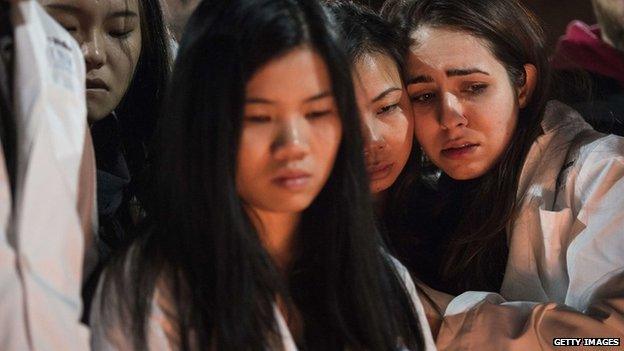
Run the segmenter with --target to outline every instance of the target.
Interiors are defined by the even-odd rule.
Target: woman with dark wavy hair
[[[92,312],[93,348],[235,350],[297,349],[324,350],[363,349],[372,350],[425,349],[419,317],[425,318],[407,270],[386,254],[374,225],[362,153],[362,144],[350,72],[343,68],[349,66],[321,5],[312,1],[278,0],[237,0],[233,1],[203,1],[190,19],[179,51],[161,125],[157,133],[155,200],[149,230],[107,269]]]
[[[412,227],[419,247],[413,254],[421,263],[410,267],[415,274],[433,287],[459,296],[438,309],[445,316],[437,343],[441,349],[483,350],[546,349],[556,346],[555,337],[623,337],[624,283],[624,197],[624,138],[597,133],[572,109],[556,101],[548,101],[549,74],[542,30],[534,16],[515,0],[409,0],[388,2],[384,12],[412,38],[407,67],[407,88],[413,106],[415,135],[424,153],[420,184],[429,185],[429,192],[414,193],[410,202]]]

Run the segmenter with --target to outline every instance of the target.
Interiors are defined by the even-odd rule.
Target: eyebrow
[[[389,94],[394,91],[399,91],[403,90],[397,87],[391,87],[382,92],[378,95],[372,100],[373,103],[378,101],[382,99]]]
[[[446,71],[446,75],[449,77],[456,76],[463,76],[478,73],[486,75],[489,75],[489,73],[483,71],[477,68],[467,68],[465,69],[451,69]]]
[[[45,6],[46,8],[75,14],[78,14],[83,12],[81,8],[77,6],[66,4],[50,4]],[[138,17],[138,14],[136,12],[129,10],[119,10],[121,11],[116,11],[108,15],[109,18],[114,17]]]
[[[138,17],[138,15],[136,12],[129,10],[120,10],[122,11],[117,11],[110,14],[106,17],[112,18],[110,17]]]
[[[488,75],[490,74],[486,72],[477,68],[466,68],[464,69],[450,69],[445,72],[448,77],[463,76],[469,75],[477,73]],[[429,76],[425,75],[419,75],[408,80],[407,85],[422,83],[429,83],[433,82],[433,78]]]
[[[77,7],[72,5],[64,4],[49,4],[44,6],[47,8],[71,13],[80,13],[81,11],[82,10]]]
[[[251,97],[246,99],[245,98],[245,103],[258,104],[273,104],[276,102],[275,101],[268,99],[255,97]],[[304,102],[310,102],[318,100],[329,97],[332,97],[332,92],[330,91],[325,91],[305,99]]]
[[[433,78],[429,76],[424,75],[420,75],[409,79],[407,83],[407,85],[422,83],[429,83],[433,82]]]

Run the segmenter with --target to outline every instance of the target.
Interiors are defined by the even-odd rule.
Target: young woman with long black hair
[[[412,255],[413,240],[401,240],[407,237],[409,227],[403,226],[401,220],[410,214],[402,205],[411,190],[410,185],[417,176],[419,149],[413,147],[413,117],[408,95],[403,80],[405,73],[405,60],[409,47],[409,38],[378,14],[367,8],[349,1],[330,1],[325,4],[333,15],[338,25],[351,64],[365,145],[364,149],[365,159],[379,227],[387,240],[392,252],[399,260],[418,261],[418,257]]]
[[[559,337],[623,337],[624,291],[624,197],[624,140],[616,136],[597,133],[573,110],[555,101],[548,102],[549,73],[542,30],[535,18],[517,0],[420,0],[390,2],[384,10],[413,40],[408,57],[407,89],[412,101],[416,137],[425,155],[421,169],[434,168],[431,174],[421,172],[421,184],[432,183],[431,196],[414,196],[411,205],[414,231],[422,238],[415,256],[424,260],[411,271],[436,288],[456,295],[472,289],[501,293],[465,292],[440,309],[446,317],[437,340],[441,349],[483,350],[548,349],[556,345],[552,339]]]
[[[422,309],[407,271],[385,253],[374,224],[365,173],[358,117],[348,64],[320,5],[311,1],[275,0],[202,1],[190,20],[178,54],[164,114],[157,135],[155,204],[150,230],[113,263],[104,276],[92,314],[93,348],[261,350],[278,349],[342,350],[346,348],[374,350],[425,349],[418,313]]]
[[[147,153],[170,71],[169,39],[165,29],[159,0],[109,0],[103,1],[81,0],[40,0],[45,9],[78,41],[85,57],[88,119],[93,139],[97,166],[97,192],[99,222],[98,245],[102,258],[106,258],[110,251],[122,247],[125,242],[131,240],[132,232],[142,215],[145,189],[143,175],[147,160]]]

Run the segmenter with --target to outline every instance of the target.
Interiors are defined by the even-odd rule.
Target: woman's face
[[[415,136],[429,159],[450,177],[459,180],[474,179],[488,172],[502,155],[509,144],[516,127],[519,108],[525,107],[527,100],[526,86],[518,89],[512,85],[505,68],[493,55],[485,42],[467,33],[439,28],[422,27],[411,34],[417,44],[412,46],[408,64],[407,90],[412,102],[415,124]]]
[[[304,45],[270,61],[255,72],[246,86],[244,113],[237,165],[236,184],[238,192],[245,203],[253,209],[272,212],[299,212],[307,208],[322,189],[332,170],[342,135],[341,123],[332,93],[331,82],[325,63],[319,55]]]
[[[90,122],[95,122],[107,116],[117,107],[127,90],[132,79],[141,51],[141,26],[139,6],[138,0],[40,0],[46,9],[77,41],[80,45],[86,62],[86,90],[88,117]]]
[[[378,53],[364,54],[358,59],[355,65],[354,85],[356,89],[356,95],[362,123],[365,145],[365,155],[367,171],[369,176],[371,192],[375,194],[385,190],[393,184],[408,160],[411,151],[413,136],[413,120],[408,96],[404,89],[399,71],[395,62],[389,56]]]

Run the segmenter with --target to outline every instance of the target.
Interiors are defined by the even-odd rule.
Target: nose
[[[81,49],[85,59],[86,66],[86,70],[88,71],[101,68],[105,64],[106,60],[106,56],[103,47],[102,39],[96,31],[92,31],[92,32],[85,36],[81,43]]]
[[[279,130],[272,146],[272,151],[275,158],[279,161],[294,161],[303,159],[310,152],[309,145],[309,126],[306,125],[304,117],[302,115],[301,117],[289,118],[281,123],[279,127]]]
[[[386,142],[378,127],[377,121],[370,111],[362,114],[362,130],[364,142],[364,155],[367,157],[385,148]]]
[[[468,125],[468,121],[464,115],[463,107],[461,102],[453,93],[447,92],[442,95],[444,96],[441,102],[439,117],[440,115],[439,122],[443,129],[448,130],[458,127]]]

